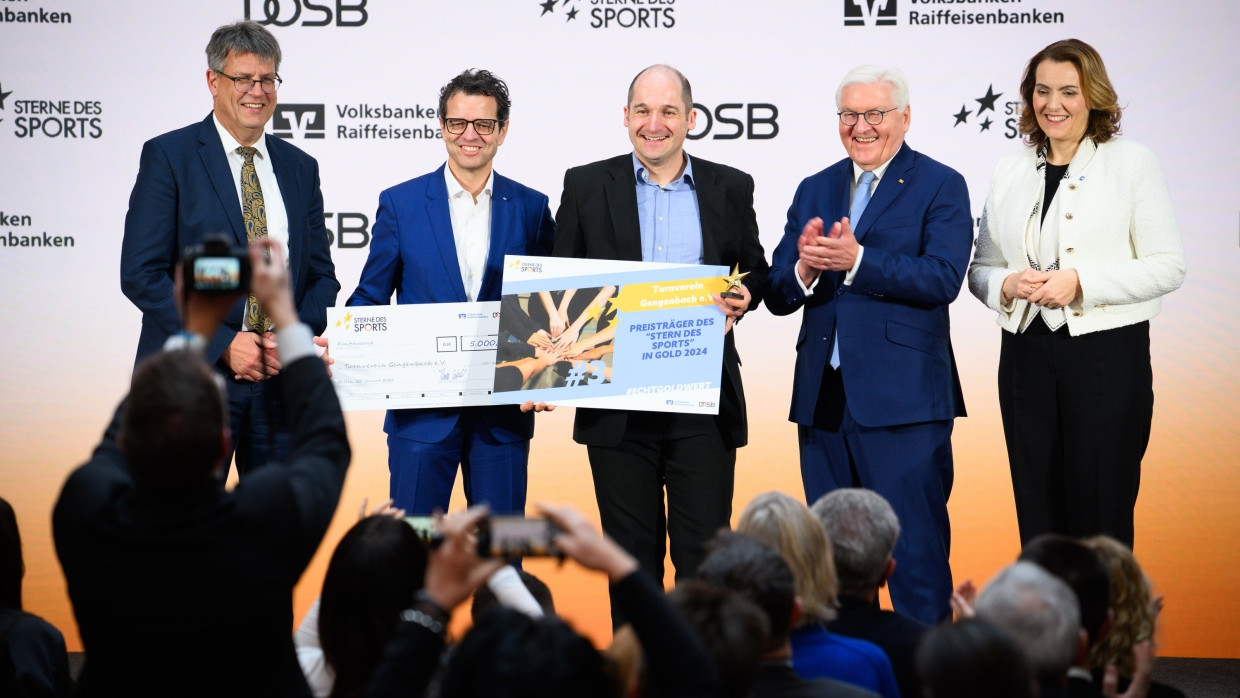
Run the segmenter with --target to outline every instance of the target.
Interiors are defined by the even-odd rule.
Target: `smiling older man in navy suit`
[[[444,167],[381,192],[370,251],[357,288],[347,305],[388,305],[395,291],[398,304],[499,301],[504,255],[549,255],[554,232],[547,196],[494,172],[492,160],[507,136],[510,105],[507,85],[489,71],[464,71],[441,89],[439,112],[448,161]],[[470,503],[487,503],[495,513],[523,513],[525,505],[529,443],[535,425],[527,407],[509,406],[389,410],[385,423],[389,449],[390,490],[397,506],[417,515],[430,514],[435,507],[447,511],[458,463],[462,470],[465,495]]]
[[[238,247],[248,243],[252,226],[280,245],[290,273],[296,307],[301,320],[319,335],[326,328],[326,307],[334,304],[340,286],[336,280],[324,218],[318,164],[311,156],[281,139],[263,133],[276,107],[281,50],[273,34],[253,21],[219,27],[208,42],[206,81],[213,98],[213,112],[201,122],[156,137],[144,145],[125,223],[121,260],[121,290],[143,313],[137,361],[159,350],[169,336],[180,331],[181,321],[173,302],[173,272],[185,248],[221,233]],[[248,303],[242,299],[208,340],[207,357],[226,378],[230,405],[230,431],[240,474],[288,455],[288,432],[267,409],[278,405],[279,364],[274,337],[262,316],[247,317]],[[254,212],[261,213],[261,222],[254,224]]]
[[[948,306],[960,292],[972,245],[972,221],[966,183],[957,172],[917,152],[903,142],[910,123],[907,82],[898,70],[863,65],[847,74],[836,93],[841,138],[849,157],[802,181],[789,210],[784,237],[774,253],[766,304],[779,316],[804,308],[799,338],[790,419],[799,425],[801,468],[808,503],[835,488],[861,486],[878,492],[893,506],[904,528],[893,555],[901,562],[889,582],[895,609],[932,625],[948,615],[952,583],[948,562],[950,531],[946,505],[953,479],[951,435],[955,417],[964,415],[964,406],[950,341]]]

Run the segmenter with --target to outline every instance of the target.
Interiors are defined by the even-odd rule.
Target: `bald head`
[[[640,80],[649,73],[657,73],[661,75],[674,77],[680,85],[680,90],[684,109],[686,113],[692,109],[693,101],[690,84],[686,77],[678,70],[665,64],[657,64],[648,67],[639,72],[632,80],[628,89],[626,104],[631,107],[634,100],[635,90]]]

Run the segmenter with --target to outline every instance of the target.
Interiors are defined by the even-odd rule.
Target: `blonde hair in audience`
[[[838,581],[833,559],[831,543],[822,524],[804,504],[781,492],[769,492],[756,496],[742,512],[736,531],[755,538],[779,552],[793,572],[797,594],[802,604],[802,616],[799,625],[823,624],[835,618],[838,604]]]
[[[1155,614],[1151,606],[1151,592],[1149,582],[1129,548],[1115,539],[1105,536],[1095,536],[1084,541],[1097,555],[1107,569],[1111,579],[1109,601],[1114,613],[1114,620],[1110,631],[1103,641],[1093,646],[1090,652],[1090,665],[1096,669],[1104,669],[1109,663],[1114,663],[1122,676],[1131,678],[1135,668],[1132,653],[1133,646],[1154,636]]]

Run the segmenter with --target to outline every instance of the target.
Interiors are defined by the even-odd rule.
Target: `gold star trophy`
[[[742,285],[742,281],[750,272],[740,273],[738,264],[733,269],[730,276],[722,278],[728,285],[727,290],[719,295],[720,297],[739,300],[744,298],[743,294],[736,292]]]

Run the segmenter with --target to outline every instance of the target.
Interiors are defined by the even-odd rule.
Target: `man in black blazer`
[[[561,257],[722,265],[748,273],[738,297],[714,299],[727,319],[718,416],[578,408],[573,439],[587,446],[603,529],[661,580],[668,535],[677,580],[692,576],[701,559],[703,542],[730,521],[736,449],[747,443],[745,405],[733,330],[735,321],[758,303],[768,266],[760,243],[753,205],[753,178],[739,170],[688,156],[682,146],[696,119],[688,80],[673,68],[657,64],[640,72],[631,83],[623,115],[634,152],[567,170],[557,219],[554,254]],[[667,510],[664,514],[663,489],[667,489]]]
[[[269,239],[252,244],[253,288],[277,330],[284,413],[292,433],[288,463],[255,471],[228,492],[220,475],[227,462],[228,412],[222,382],[201,354],[237,297],[191,295],[184,306],[185,330],[137,366],[130,390],[89,461],[69,475],[53,511],[53,536],[87,658],[77,685],[78,696],[311,696],[292,644],[292,590],[317,549],[335,511],[351,455],[341,408],[323,362],[317,357],[310,328],[299,320],[279,244]]]

